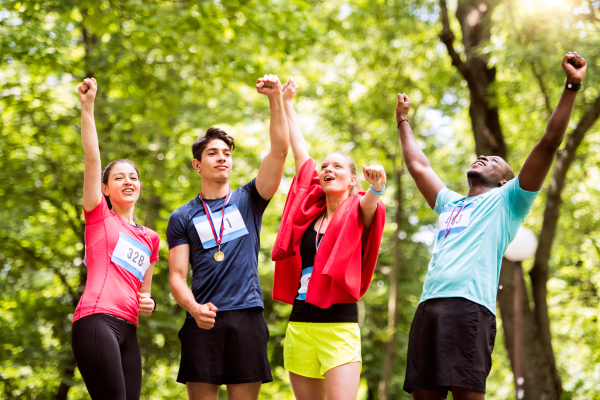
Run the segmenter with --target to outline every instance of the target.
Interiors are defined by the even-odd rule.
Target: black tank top
[[[316,248],[315,241],[317,233],[314,228],[314,221],[309,226],[303,236],[300,247],[300,251],[302,263],[302,277],[299,283],[299,290],[293,305],[292,311],[290,317],[290,321],[295,322],[303,322],[334,323],[339,322],[358,323],[357,303],[346,303],[334,304],[326,309],[320,308],[305,301],[306,294],[316,254]],[[324,234],[319,234],[319,242],[322,238]]]

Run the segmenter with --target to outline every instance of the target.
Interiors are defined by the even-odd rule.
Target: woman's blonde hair
[[[356,165],[352,158],[348,155],[344,153],[339,151],[334,152],[330,154],[337,154],[342,156],[346,158],[347,159],[349,168],[351,172],[352,176],[357,177],[356,172]],[[363,190],[359,180],[358,181],[358,177],[356,180],[356,184],[352,187],[351,186],[349,195],[352,196]]]

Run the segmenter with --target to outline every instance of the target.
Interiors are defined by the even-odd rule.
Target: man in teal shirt
[[[576,53],[568,53],[561,62],[567,78],[564,92],[543,136],[530,153],[520,173],[516,179],[508,164],[498,156],[479,156],[466,173],[470,189],[466,197],[446,188],[416,142],[406,118],[411,105],[410,99],[404,94],[399,94],[396,113],[403,154],[408,169],[418,188],[439,218],[437,239],[426,277],[422,296],[411,327],[407,359],[407,368],[404,388],[416,400],[439,400],[445,398],[450,389],[455,400],[481,400],[485,398],[485,384],[491,368],[491,358],[496,332],[495,315],[497,290],[502,258],[508,245],[513,239],[541,189],[565,133],[586,68],[585,60]]]

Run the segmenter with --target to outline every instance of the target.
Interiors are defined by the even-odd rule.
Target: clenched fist
[[[93,104],[96,95],[97,89],[97,81],[93,78],[87,78],[83,80],[82,84],[78,86],[78,92],[80,99],[82,107],[85,105]]]
[[[374,190],[379,192],[384,189],[386,182],[386,176],[385,171],[383,167],[379,165],[373,166],[363,166],[363,172],[365,180],[372,186]]]
[[[285,101],[292,102],[296,93],[297,93],[299,89],[299,85],[295,82],[292,76],[290,76],[288,80],[283,86],[283,93],[284,91],[283,97]]]
[[[577,84],[581,83],[586,72],[587,65],[585,59],[576,53],[570,52],[564,56],[562,63],[562,67],[567,75],[567,82]]]
[[[282,91],[282,86],[277,76],[275,75],[265,75],[264,77],[257,80],[256,88],[258,93],[263,94],[269,97],[275,96],[279,96]]]
[[[404,119],[406,119],[412,103],[408,96],[405,94],[398,94],[398,98],[396,108],[396,118],[397,124]]]
[[[151,298],[149,293],[137,293],[139,304],[139,314],[145,316],[150,316],[154,310],[155,304],[154,300]]]
[[[204,304],[199,304],[193,312],[192,314],[199,328],[209,330],[214,326],[216,317],[217,307],[210,303]]]

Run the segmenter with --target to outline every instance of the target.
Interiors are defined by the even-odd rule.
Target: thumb
[[[209,302],[210,303],[206,303],[206,304],[209,308],[211,311],[215,311],[215,313],[218,309],[215,305]]]

